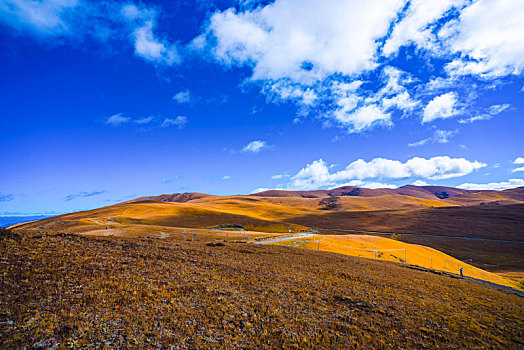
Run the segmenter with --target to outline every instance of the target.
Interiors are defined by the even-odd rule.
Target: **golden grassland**
[[[269,244],[282,245],[290,245],[303,248],[324,251],[377,260],[398,262],[444,272],[460,275],[460,269],[462,269],[463,275],[469,277],[508,287],[524,291],[524,285],[517,280],[506,278],[494,273],[483,270],[461,261],[430,247],[406,243],[392,239],[367,235],[319,235],[314,237],[300,238],[289,241],[274,242]]]
[[[486,348],[521,349],[524,344],[524,305],[522,296],[466,279],[414,270],[402,264],[288,247],[227,242],[182,241],[178,239],[99,237],[17,230],[16,232],[2,231],[0,267],[0,347],[7,349],[34,348],[131,348],[232,349],[265,348],[292,349],[405,348]]]
[[[442,200],[434,200],[397,195],[385,195],[378,197],[357,197],[309,198],[290,197],[200,196],[184,203],[149,201],[129,202],[83,212],[68,214],[45,220],[19,225],[14,228],[49,233],[57,232],[104,236],[139,237],[154,237],[161,238],[171,235],[181,235],[184,230],[205,233],[208,228],[226,225],[240,225],[247,229],[249,238],[262,237],[266,234],[290,233],[308,230],[308,226],[317,227],[346,227],[384,231],[389,229],[444,234],[461,235],[469,230],[472,220],[482,223],[482,232],[487,232],[486,238],[518,239],[521,235],[512,228],[520,225],[514,208],[506,213],[500,209],[488,216],[494,210],[489,208],[471,209],[462,207],[442,208],[437,212],[422,208],[430,208],[454,205]],[[522,256],[523,244],[517,246],[503,243],[461,242],[440,241],[424,238],[420,243],[431,246],[462,260],[473,259],[476,266],[482,268],[493,266],[492,272],[506,272],[503,265],[508,265],[510,270],[524,271]],[[450,256],[446,256],[429,248],[418,248],[407,251],[412,256],[407,262],[429,268],[458,273],[460,262]],[[374,253],[365,251],[377,248],[372,244],[355,246],[356,241],[338,237],[324,237],[323,250],[358,256],[374,257]],[[514,283],[468,266],[464,273],[473,277],[504,285]],[[384,260],[401,261],[402,251],[392,252],[380,252],[380,258]],[[504,230],[496,230],[490,227],[492,221],[504,219]],[[380,249],[403,249],[400,242],[392,243],[386,240],[387,244]],[[475,200],[500,194],[469,194]],[[521,284],[521,278],[511,273],[508,277]],[[400,240],[407,241],[415,238],[401,236]],[[236,239],[244,240],[243,233]],[[508,220],[515,217],[515,221]]]

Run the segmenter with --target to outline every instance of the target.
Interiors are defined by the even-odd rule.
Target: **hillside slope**
[[[2,254],[0,306],[0,343],[4,349],[45,348],[61,345],[77,348],[101,348],[109,345],[113,348],[166,348],[173,344],[183,348],[244,348],[318,348],[341,349],[356,348],[491,348],[520,349],[524,343],[524,305],[521,297],[477,282],[410,269],[395,263],[381,262],[329,253],[283,247],[228,243],[220,246],[201,243],[145,239],[90,238],[73,235],[27,235],[0,240]]]

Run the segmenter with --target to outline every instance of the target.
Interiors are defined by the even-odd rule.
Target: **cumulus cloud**
[[[179,128],[180,128],[184,127],[188,120],[186,116],[177,116],[177,117],[173,119],[171,118],[165,118],[161,125],[161,127],[165,128],[168,127],[172,126],[176,126]]]
[[[451,158],[447,156],[439,156],[427,159],[418,157],[412,158],[405,162],[381,158],[375,158],[368,162],[359,159],[349,164],[345,169],[335,172],[330,171],[330,166],[321,159],[314,161],[302,169],[295,175],[291,177],[290,182],[287,187],[291,189],[314,189],[329,186],[337,186],[348,181],[361,180],[372,178],[380,178],[399,179],[406,178],[445,179],[463,176],[486,166],[486,164],[478,161],[472,161],[462,158]]]
[[[390,23],[396,16],[404,1],[394,0],[385,1],[379,0],[326,1],[320,2],[313,0],[278,0],[268,5],[241,12],[230,9],[215,13],[211,18],[206,32],[216,40],[213,50],[216,57],[227,64],[246,65],[253,67],[253,80],[275,80],[287,78],[294,82],[309,82],[321,79],[334,73],[350,75],[374,68],[376,64],[377,41],[387,33]]]
[[[367,181],[357,180],[353,180],[346,183],[338,184],[331,188],[335,188],[345,186],[353,186],[367,188],[373,189],[384,188],[389,188],[391,189],[398,188],[398,186],[393,184],[389,184],[380,182]]]
[[[513,162],[513,164],[518,164],[516,165],[524,164],[524,157],[517,157]]]
[[[446,119],[455,115],[459,112],[454,108],[457,102],[457,93],[450,92],[436,97],[430,101],[424,109],[422,123],[431,122],[437,119]]]
[[[457,83],[465,73],[480,77],[516,74],[521,71],[523,51],[522,4],[509,0],[496,1],[482,0],[472,2],[461,0],[366,1],[362,0],[323,1],[305,0],[277,0],[268,4],[227,9],[215,12],[202,35],[193,42],[194,46],[211,50],[217,60],[225,65],[250,67],[252,73],[247,82],[260,86],[261,92],[272,102],[289,101],[298,105],[298,116],[313,115],[324,120],[323,125],[341,127],[351,133],[360,133],[381,126],[391,127],[394,123],[395,109],[405,116],[421,112],[423,123],[452,117],[462,111],[457,108],[458,94],[450,89],[466,88]],[[415,46],[418,59],[435,58],[444,60],[449,75],[428,77],[422,75],[417,79],[399,79],[404,73],[392,65],[392,59],[402,47]],[[373,86],[364,82],[370,72],[379,78]],[[473,117],[470,122],[497,114],[493,111],[484,115]],[[423,109],[420,103],[429,96],[430,100]],[[464,96],[464,102],[472,102]]]
[[[264,141],[259,140],[255,140],[246,145],[242,150],[243,152],[247,152],[256,153],[260,152],[261,150],[269,148],[269,145]]]
[[[429,143],[438,143],[443,144],[448,143],[450,138],[454,136],[458,133],[458,130],[441,130],[437,129],[436,131],[435,129],[433,136],[413,143],[409,143],[408,145],[409,147],[413,147],[422,146]]]
[[[512,172],[520,172],[524,171],[524,167],[521,167],[513,169],[512,168]]]
[[[457,188],[469,190],[502,190],[520,187],[524,186],[524,179],[509,179],[508,181],[488,183],[489,184],[483,184],[465,183],[457,186]]]
[[[460,54],[460,57],[447,64],[446,69],[451,75],[476,75],[491,78],[521,73],[524,67],[524,12],[524,2],[511,0],[480,0],[473,2],[462,10],[458,19],[449,22],[447,26],[442,30],[441,37],[444,41],[449,51]]]
[[[435,22],[455,6],[464,4],[464,0],[413,0],[400,21],[394,25],[392,33],[385,43],[382,50],[383,54],[387,56],[397,53],[400,47],[410,44],[415,44],[417,47],[427,49],[435,49],[437,45],[435,36],[433,32]]]

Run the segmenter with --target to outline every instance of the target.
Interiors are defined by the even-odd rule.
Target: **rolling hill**
[[[145,344],[159,348],[175,343],[184,348],[349,348],[363,344],[372,348],[394,348],[400,345],[410,348],[468,347],[489,348],[519,348],[524,344],[522,296],[524,283],[524,206],[521,189],[505,191],[467,191],[451,188],[406,186],[399,189],[358,189],[346,187],[325,191],[270,191],[248,196],[215,196],[198,193],[172,194],[144,197],[110,206],[12,226],[9,230],[0,230],[2,290],[0,294],[0,317],[7,320],[0,324],[1,344],[6,348],[46,348],[58,343],[75,348],[111,346],[129,348]],[[340,229],[395,232],[397,234],[351,233]]]

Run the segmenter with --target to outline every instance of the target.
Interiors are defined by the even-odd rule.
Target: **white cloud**
[[[396,23],[390,36],[385,43],[382,51],[385,56],[397,53],[400,47],[412,43],[416,44],[418,47],[426,49],[435,49],[436,44],[436,40],[435,36],[432,32],[433,28],[432,24],[444,15],[448,11],[455,6],[463,3],[465,1],[459,0],[412,0],[404,16],[400,22]]]
[[[440,156],[427,159],[424,158],[414,157],[403,163],[399,161],[382,158],[375,158],[368,162],[360,159],[351,163],[343,170],[334,173],[330,173],[330,167],[321,159],[313,162],[302,169],[295,175],[291,177],[291,182],[286,186],[290,189],[314,189],[329,186],[338,186],[344,182],[358,180],[363,180],[369,178],[382,178],[397,179],[414,177],[430,179],[444,179],[463,176],[471,173],[474,171],[486,166],[486,164],[476,161],[470,161],[463,158],[451,158],[447,156]]]
[[[181,104],[185,103],[189,103],[191,100],[191,94],[189,90],[184,90],[177,93],[173,96],[173,100]]]
[[[345,186],[353,186],[367,188],[371,189],[386,188],[394,189],[399,187],[397,185],[378,182],[371,182],[359,180],[353,180],[347,183],[339,184],[331,188],[335,188]]]
[[[508,181],[483,184],[465,183],[457,186],[457,188],[469,190],[501,190],[514,188],[524,186],[524,179],[509,179]]]
[[[413,182],[413,185],[418,186],[431,186],[426,182],[421,180],[417,180]]]
[[[495,116],[506,110],[510,107],[510,104],[501,104],[497,105],[493,105],[488,108],[487,112],[476,116],[465,119],[462,119],[458,121],[458,122],[462,124],[471,123],[482,120],[487,120],[491,119]]]
[[[290,175],[284,174],[274,174],[276,175],[272,175],[271,178],[272,179],[281,179],[286,177],[290,177]]]
[[[344,112],[344,108],[336,110],[334,113],[336,121],[347,128],[350,133],[358,133],[376,126],[392,126],[391,118],[391,114],[384,112],[381,108],[376,105],[366,105],[368,106],[361,107],[349,113]]]
[[[377,40],[386,34],[390,24],[404,4],[401,0],[352,0],[338,1],[330,0],[321,2],[314,0],[278,0],[271,4],[242,12],[237,12],[232,9],[215,13],[211,18],[207,34],[215,38],[217,44],[213,49],[215,56],[228,64],[253,66],[253,80],[276,80],[285,78],[295,82],[310,82],[321,79],[335,73],[350,75],[374,68],[376,63]]]
[[[187,117],[185,116],[177,116],[177,117],[173,119],[169,118],[165,118],[161,125],[161,127],[164,127],[177,126],[178,128],[182,128],[187,122]]]
[[[132,119],[131,118],[123,116],[122,112],[111,116],[107,119],[105,123],[114,126],[118,126],[126,123],[130,121]]]
[[[457,114],[459,112],[454,108],[457,101],[457,97],[456,93],[450,92],[436,97],[430,101],[424,109],[422,123],[430,122],[440,118],[445,119],[449,118]]]
[[[269,148],[269,147],[265,141],[257,140],[255,140],[246,145],[242,150],[242,151],[246,152],[257,153],[264,149]]]
[[[413,143],[409,143],[408,145],[409,147],[413,147],[422,146],[429,143],[438,143],[443,144],[448,143],[450,138],[454,136],[458,133],[458,130],[441,130],[437,129],[436,131],[435,129],[433,136]]]
[[[524,167],[521,167],[513,169],[512,168],[512,172],[520,172],[524,171]]]
[[[518,157],[514,160],[513,164],[518,164],[516,165],[523,164],[524,164],[524,157]]]
[[[224,175],[222,178],[222,180],[228,180],[232,179],[232,176],[228,175]]]
[[[115,43],[130,39],[137,55],[152,63],[159,65],[174,65],[181,61],[176,44],[170,43],[167,39],[156,36],[153,31],[157,23],[157,11],[151,7],[127,3],[104,1],[99,2],[76,0],[0,0],[0,22],[4,22],[16,29],[26,29],[41,37],[58,37],[81,41],[88,37],[106,43],[111,42]]]
[[[0,19],[16,27],[23,27],[32,31],[38,34],[49,35],[72,35],[70,25],[62,18],[69,12],[79,5],[77,0],[46,0],[42,1],[22,0],[2,0],[0,3]]]
[[[254,194],[266,191],[273,190],[273,188],[269,188],[261,187],[262,188],[258,188],[252,191],[251,190],[251,194]]]
[[[153,63],[161,65],[171,65],[180,63],[181,58],[175,45],[170,43],[165,39],[159,39],[154,35],[153,30],[156,24],[156,11],[146,7],[139,7],[132,4],[122,6],[122,15],[132,29],[131,36],[134,42],[135,54]]]
[[[145,118],[141,118],[134,120],[134,123],[141,125],[150,123],[155,119],[152,117],[143,117]]]
[[[487,77],[497,77],[521,73],[524,67],[524,12],[524,2],[512,0],[477,0],[462,10],[458,20],[452,21],[443,29],[441,36],[450,51],[460,54],[460,58],[454,60],[445,67],[451,75],[477,75]]]

